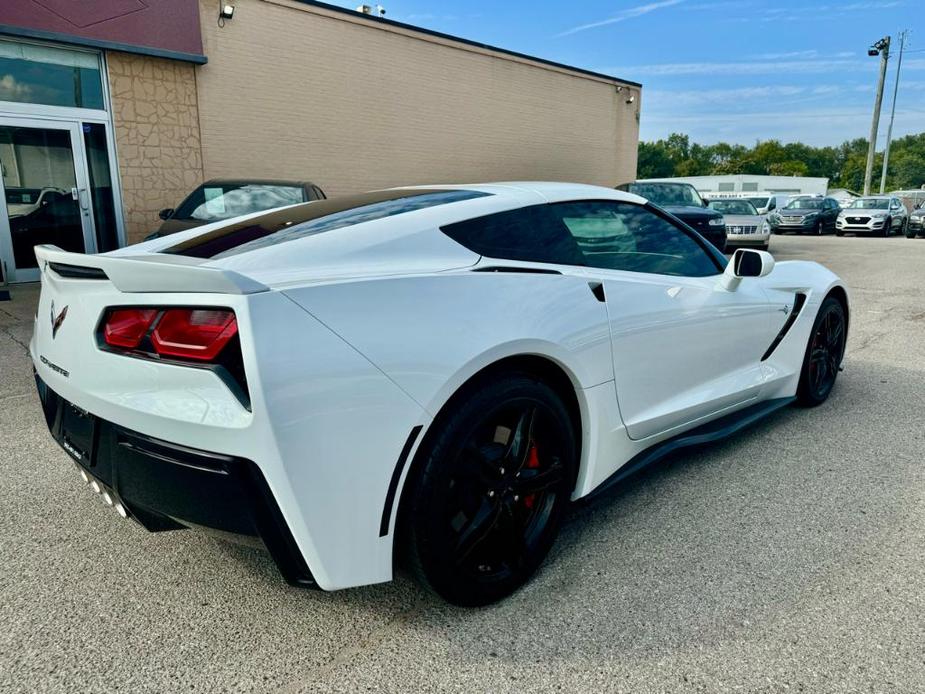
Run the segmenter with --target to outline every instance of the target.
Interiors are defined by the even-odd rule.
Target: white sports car
[[[196,527],[262,540],[288,582],[330,590],[390,580],[397,554],[437,593],[456,604],[485,604],[510,594],[530,577],[550,549],[568,504],[619,481],[672,449],[721,438],[794,401],[813,406],[827,399],[842,363],[849,319],[848,294],[838,276],[810,261],[775,262],[767,252],[739,249],[730,262],[685,225],[633,194],[578,184],[512,183],[395,189],[308,203],[208,225],[106,254],[89,256],[38,246],[43,289],[30,348],[48,427],[90,487],[118,512],[152,531]]]

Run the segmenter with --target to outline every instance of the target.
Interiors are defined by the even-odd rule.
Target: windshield
[[[694,187],[688,184],[672,183],[633,183],[628,186],[628,192],[636,194],[659,206],[688,206],[703,207],[703,200]]]
[[[873,198],[860,198],[853,201],[849,206],[849,208],[860,209],[889,209],[889,199]]]
[[[760,197],[750,197],[746,199],[757,208],[762,208],[767,207],[770,201],[770,196],[762,196]]]
[[[319,201],[287,210],[267,213],[254,219],[228,223],[210,232],[195,236],[160,252],[203,258],[222,258],[272,246],[289,241],[446,204],[489,196],[489,193],[464,189],[434,189],[414,188],[385,190]]]
[[[823,205],[822,199],[815,198],[802,198],[791,201],[784,209],[792,210],[807,209],[821,209]]]
[[[185,220],[216,221],[299,203],[306,201],[303,188],[299,186],[239,183],[241,184],[206,184],[196,189],[177,209],[170,218]]]
[[[740,215],[753,216],[759,213],[749,200],[714,200],[709,203],[709,207],[723,214],[734,215]]]

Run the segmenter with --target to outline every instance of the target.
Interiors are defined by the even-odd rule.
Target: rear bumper
[[[77,408],[53,391],[37,374],[36,382],[46,421],[52,435],[86,475],[133,519],[152,532],[190,527],[197,527],[236,537],[260,541],[269,552],[284,578],[292,585],[313,586],[315,582],[260,469],[249,460],[186,447],[150,437],[114,424]]]

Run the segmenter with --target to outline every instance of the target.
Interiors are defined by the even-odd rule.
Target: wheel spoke
[[[454,553],[457,564],[464,562],[471,554],[495,529],[502,514],[502,504],[495,498],[485,498],[472,518],[459,534]]]
[[[505,458],[508,462],[511,470],[518,471],[522,470],[528,459],[531,443],[536,412],[536,408],[532,408],[522,413],[512,433],[508,448],[505,454]]]
[[[564,468],[556,459],[547,469],[537,468],[526,468],[521,470],[514,483],[514,489],[522,496],[539,493],[558,486],[562,482],[564,475]]]
[[[460,476],[477,481],[480,487],[485,485],[494,483],[498,476],[497,472],[504,456],[505,450],[504,446],[494,443],[479,445],[470,442],[464,447],[460,456],[464,464],[460,466]]]
[[[844,328],[843,322],[837,319],[835,319],[827,331],[827,342],[830,349],[837,348],[840,346],[840,340],[842,336]]]

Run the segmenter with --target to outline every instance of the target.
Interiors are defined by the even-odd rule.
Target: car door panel
[[[754,282],[743,282],[735,293],[718,289],[716,277],[689,278],[614,272],[601,275],[607,299],[613,345],[614,373],[620,410],[629,436],[638,440],[699,421],[756,399],[760,394],[763,378],[760,359],[775,335],[766,293]]]

